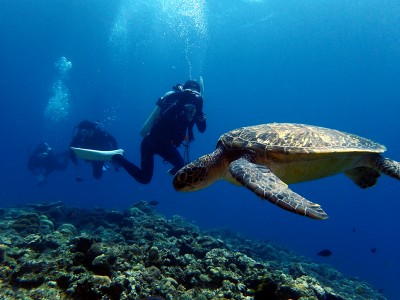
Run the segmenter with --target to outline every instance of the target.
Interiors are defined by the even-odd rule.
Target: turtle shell
[[[244,127],[233,130],[222,135],[219,140],[227,149],[246,149],[254,151],[257,154],[262,156],[266,153],[281,153],[294,155],[299,154],[309,154],[314,153],[318,154],[329,153],[347,153],[351,152],[370,153],[381,153],[386,151],[386,147],[371,140],[355,135],[331,129],[315,126],[301,124],[285,123],[273,123],[254,126]]]
[[[283,181],[288,184],[316,179],[348,171],[358,166],[363,157],[383,152],[387,149],[384,146],[359,136],[321,127],[300,124],[282,123],[274,123],[247,127],[239,128],[222,135],[219,142],[223,144],[228,161],[233,161],[242,156],[246,156],[248,160],[257,164],[266,166]]]

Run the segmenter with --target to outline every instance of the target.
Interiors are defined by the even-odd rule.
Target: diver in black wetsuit
[[[41,142],[34,150],[29,157],[27,166],[30,171],[35,175],[38,181],[38,186],[46,183],[49,174],[55,171],[62,171],[66,169],[68,164],[68,153],[67,151],[60,153],[54,153],[54,150],[45,142]]]
[[[94,150],[111,150],[118,149],[118,145],[116,139],[112,135],[105,131],[101,129],[98,123],[85,120],[80,122],[76,128],[75,133],[69,147],[93,149]],[[90,161],[92,165],[93,171],[93,178],[99,179],[102,177],[103,167],[106,168],[103,161]],[[70,158],[75,165],[79,164],[76,154],[70,149]],[[81,181],[81,177],[77,177],[77,181]],[[118,167],[116,164],[115,166],[117,169]]]
[[[177,149],[187,137],[189,142],[194,141],[193,127],[195,123],[200,133],[203,133],[206,129],[206,117],[203,111],[203,99],[200,92],[200,85],[195,81],[189,80],[183,85],[176,85],[173,90],[167,93],[162,97],[158,99],[156,108],[149,131],[142,132],[143,138],[141,145],[141,168],[130,162],[120,154],[112,155],[112,161],[119,163],[129,174],[139,182],[143,184],[149,183],[152,179],[154,167],[154,155],[158,155],[174,166],[168,172],[173,175],[185,164],[184,159]]]

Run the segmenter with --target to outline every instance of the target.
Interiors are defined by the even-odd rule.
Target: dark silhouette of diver
[[[59,153],[55,153],[48,143],[44,142],[40,142],[37,146],[29,156],[27,167],[36,177],[38,181],[38,185],[41,185],[47,182],[47,178],[50,173],[57,171],[62,171],[66,169],[68,164],[69,157],[68,156],[68,151],[63,152]]]
[[[69,147],[83,148],[97,150],[113,150],[119,148],[116,139],[109,133],[101,129],[99,123],[85,120],[78,124],[74,131],[74,135]],[[102,176],[103,170],[108,168],[104,165],[104,161],[91,160],[93,172],[93,177],[99,180]],[[78,159],[74,151],[70,150],[70,158],[72,162],[76,165],[78,165]],[[83,180],[78,176],[77,181]],[[114,164],[115,168],[118,168],[117,164]],[[88,159],[84,161],[89,162]]]
[[[149,183],[152,179],[154,167],[154,155],[159,155],[165,161],[172,164],[173,168],[168,171],[173,176],[185,163],[184,159],[177,148],[186,140],[188,143],[194,140],[193,128],[195,124],[199,132],[203,133],[206,129],[206,117],[203,111],[203,99],[200,90],[200,84],[192,80],[187,80],[183,86],[179,84],[173,87],[173,90],[168,92],[162,97],[158,99],[156,108],[145,124],[141,131],[143,138],[141,145],[141,168],[132,163],[120,154],[112,155],[112,161],[119,163],[129,174],[139,182],[143,184]]]

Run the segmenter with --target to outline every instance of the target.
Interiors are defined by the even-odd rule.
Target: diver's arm
[[[29,170],[30,170],[32,174],[36,176],[37,175],[42,175],[44,174],[44,170],[37,162],[37,157],[35,155],[31,155],[27,166]]]
[[[78,164],[78,160],[76,155],[75,152],[70,149],[69,152],[69,157],[74,164],[76,165]]]
[[[203,112],[201,115],[197,116],[196,115],[196,120],[195,122],[199,132],[203,133],[204,131],[205,133],[206,127],[206,116]]]
[[[74,164],[76,165],[78,164],[78,160],[76,155],[74,151],[71,150],[71,148],[69,148],[69,157]],[[78,144],[76,136],[71,142],[69,146],[70,147],[77,147],[79,146]]]

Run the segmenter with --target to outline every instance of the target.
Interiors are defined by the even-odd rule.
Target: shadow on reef
[[[315,299],[333,300],[346,299],[386,299],[368,284],[355,279],[347,279],[331,267],[308,262],[286,249],[267,241],[255,241],[229,231],[220,229],[205,232],[178,216],[168,219],[157,213],[154,206],[142,200],[123,212],[103,209],[84,209],[64,206],[61,202],[32,204],[16,208],[0,208],[0,299],[179,299],[183,300],[232,299]]]

